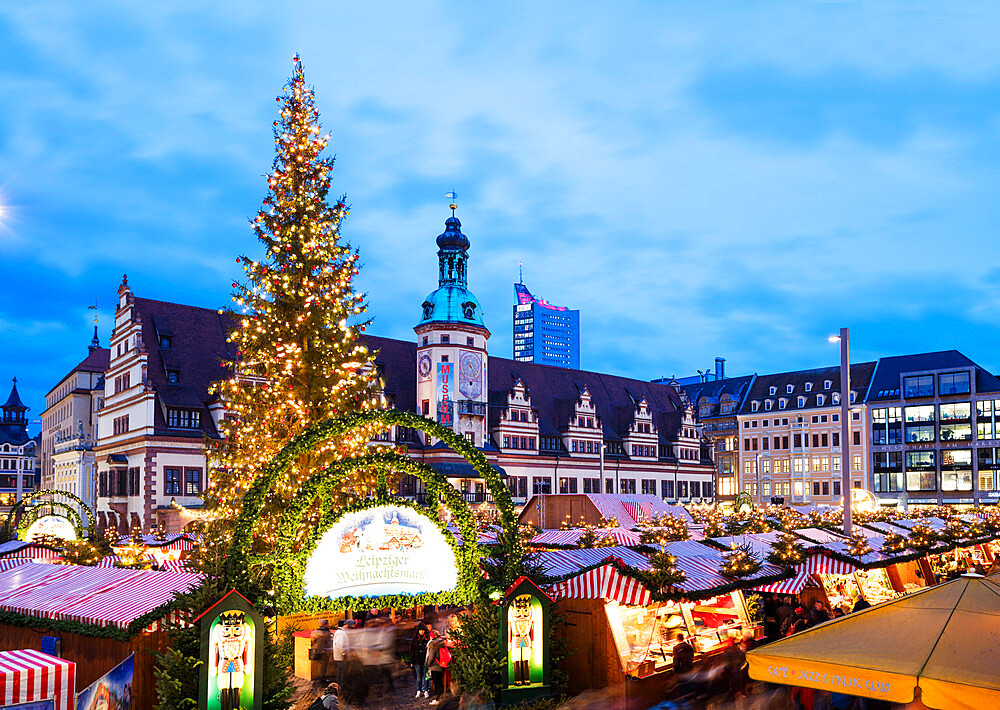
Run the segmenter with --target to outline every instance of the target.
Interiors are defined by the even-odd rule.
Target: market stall
[[[75,710],[76,663],[32,649],[0,651],[0,708],[13,710],[31,703],[33,708],[48,707],[58,710]]]

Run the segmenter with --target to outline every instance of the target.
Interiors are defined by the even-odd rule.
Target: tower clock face
[[[476,399],[482,392],[482,354],[471,352],[465,352],[460,355],[459,368],[459,392],[468,399]]]
[[[425,378],[429,377],[432,367],[431,359],[429,355],[425,353],[420,356],[418,363],[418,373],[421,378]]]

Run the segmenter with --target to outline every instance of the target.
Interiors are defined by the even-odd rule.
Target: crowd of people
[[[452,654],[459,642],[458,633],[461,627],[461,610],[441,617],[429,616],[397,623],[375,612],[356,619],[340,620],[332,631],[328,620],[322,620],[310,636],[310,661],[320,661],[320,682],[326,687],[309,710],[330,710],[347,706],[364,707],[374,685],[381,685],[380,695],[386,696],[395,692],[398,679],[393,676],[404,666],[412,673],[414,700],[426,699],[428,705],[446,710],[492,710],[493,704],[485,693],[461,694],[451,671]]]

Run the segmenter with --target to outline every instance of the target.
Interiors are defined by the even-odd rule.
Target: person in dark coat
[[[817,625],[829,620],[830,618],[830,614],[826,609],[822,601],[816,600],[814,603],[813,607],[810,611],[809,618],[813,625]]]
[[[674,673],[678,675],[690,672],[694,664],[694,649],[692,645],[686,641],[683,633],[679,632],[676,635],[676,642],[672,650],[672,660]]]
[[[871,604],[863,597],[859,597],[855,603],[852,609],[852,613],[854,613],[871,607]]]
[[[775,618],[776,629],[779,635],[783,635],[783,630],[787,628],[785,625],[786,620],[794,613],[790,597],[784,597],[779,605],[776,609],[774,614]]]
[[[426,699],[429,695],[430,685],[427,675],[426,656],[429,639],[426,625],[421,621],[416,628],[415,635],[410,644],[410,657],[416,680],[416,697],[422,696]]]

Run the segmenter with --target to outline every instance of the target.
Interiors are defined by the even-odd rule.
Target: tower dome
[[[477,298],[468,288],[467,272],[469,240],[461,231],[461,222],[453,215],[445,221],[445,231],[437,237],[439,268],[439,287],[427,296],[422,304],[423,313],[417,327],[432,323],[451,323],[477,326],[485,329],[481,305]]]

